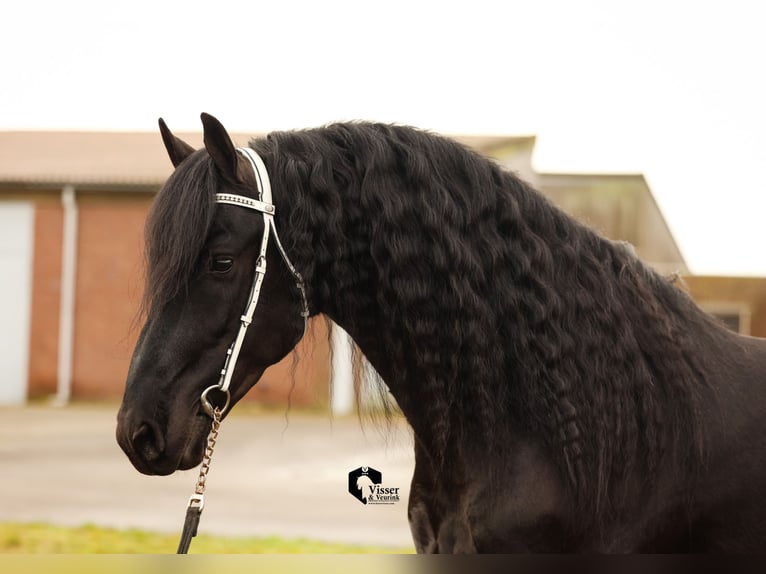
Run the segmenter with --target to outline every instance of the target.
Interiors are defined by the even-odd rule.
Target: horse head
[[[160,119],[160,133],[175,170],[155,198],[146,223],[146,282],[144,299],[145,321],[132,356],[123,401],[118,414],[117,440],[135,467],[145,474],[167,474],[196,466],[202,460],[210,419],[201,407],[200,396],[205,389],[216,384],[253,292],[255,267],[263,264],[260,246],[267,246],[265,260],[269,272],[262,277],[260,296],[231,378],[229,390],[233,406],[259,379],[265,369],[289,353],[303,334],[306,319],[301,316],[301,295],[280,251],[263,239],[267,219],[256,212],[233,204],[216,202],[217,194],[228,194],[259,200],[257,176],[243,154],[238,153],[224,127],[213,117],[203,113],[204,149],[196,150],[170,132]]]

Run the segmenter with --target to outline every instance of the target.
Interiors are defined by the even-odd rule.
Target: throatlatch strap
[[[187,509],[186,516],[181,537],[178,548],[177,554],[188,554],[189,548],[192,540],[197,534],[198,527],[200,520],[202,509],[201,507],[189,506]]]

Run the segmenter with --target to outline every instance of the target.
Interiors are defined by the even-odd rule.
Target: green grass
[[[89,525],[72,528],[35,523],[0,523],[0,554],[78,554],[175,553],[179,536],[132,529],[128,530],[118,530]],[[212,536],[202,534],[193,539],[190,554],[361,554],[414,553],[414,548],[392,548],[331,543],[302,539],[289,540],[274,536],[262,538],[236,538]]]

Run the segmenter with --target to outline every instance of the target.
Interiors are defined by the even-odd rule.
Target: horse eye
[[[211,271],[215,273],[226,273],[232,268],[233,264],[233,258],[226,256],[220,256],[213,259],[210,266]]]

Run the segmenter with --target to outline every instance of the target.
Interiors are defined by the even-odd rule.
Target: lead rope
[[[219,432],[223,410],[217,407],[213,411],[213,415],[211,429],[207,439],[207,444],[194,492],[189,499],[182,534],[176,554],[187,554],[192,540],[196,536],[201,514],[204,508],[204,494],[207,477]]]

